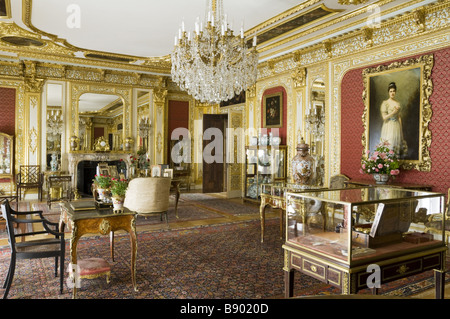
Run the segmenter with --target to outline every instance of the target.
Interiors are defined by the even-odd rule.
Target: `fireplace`
[[[121,161],[125,162],[127,169],[127,177],[130,164],[130,156],[133,154],[125,153],[108,153],[104,152],[98,153],[74,152],[69,154],[69,172],[72,177],[73,175],[72,185],[72,189],[77,191],[80,196],[92,196],[91,188],[92,180],[96,173],[97,164],[101,162],[105,162],[109,165],[116,165]]]

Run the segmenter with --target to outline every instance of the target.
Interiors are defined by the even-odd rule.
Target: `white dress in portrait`
[[[405,147],[403,138],[402,125],[401,120],[398,113],[384,120],[381,131],[381,141],[387,140],[390,144],[390,148],[394,150],[399,155],[403,152]],[[400,108],[400,104],[396,101],[392,100],[384,100],[381,105],[381,113],[384,119],[388,114],[390,114],[395,111],[396,108]]]

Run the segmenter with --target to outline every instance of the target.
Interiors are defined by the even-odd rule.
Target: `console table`
[[[124,230],[129,233],[131,244],[131,273],[132,283],[135,291],[137,291],[136,278],[136,265],[137,245],[136,236],[135,213],[125,208],[122,213],[113,213],[112,208],[106,209],[96,209],[93,201],[73,201],[72,203],[60,203],[61,211],[59,225],[60,232],[64,231],[65,225],[68,225],[71,230],[72,234],[70,242],[70,261],[71,265],[77,265],[77,245],[80,238],[87,233],[95,234],[99,233],[105,235],[112,233],[119,230]],[[73,298],[76,298],[77,287],[74,284],[73,293]]]

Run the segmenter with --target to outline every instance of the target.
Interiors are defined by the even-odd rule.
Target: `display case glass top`
[[[351,266],[364,263],[371,259],[377,260],[422,250],[444,246],[444,205],[445,199],[443,194],[420,191],[379,187],[364,187],[333,190],[322,190],[302,192],[286,192],[286,237],[286,244],[303,251],[307,251],[318,256]],[[434,228],[438,230],[431,233],[429,225],[431,219],[443,221],[441,227]]]

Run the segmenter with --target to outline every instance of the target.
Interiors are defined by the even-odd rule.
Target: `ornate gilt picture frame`
[[[278,92],[280,93],[271,94],[264,96],[263,111],[263,128],[279,128],[283,126],[283,103],[282,92]]]
[[[369,68],[363,70],[364,91],[363,95],[364,105],[363,119],[364,132],[362,137],[363,151],[363,156],[366,156],[366,150],[374,151],[381,140],[387,140],[393,145],[397,145],[396,150],[399,156],[402,169],[416,169],[420,171],[431,171],[431,160],[429,150],[431,142],[431,132],[429,128],[432,112],[429,100],[433,90],[431,78],[431,73],[434,63],[433,55],[424,55],[417,58],[413,58],[400,62]]]

